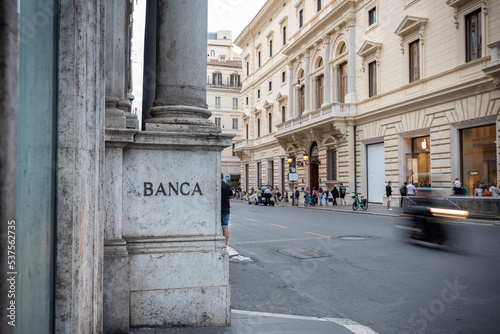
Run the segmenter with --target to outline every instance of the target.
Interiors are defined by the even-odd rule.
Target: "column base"
[[[150,109],[149,113],[153,118],[146,120],[145,131],[188,132],[192,133],[195,132],[203,133],[207,132],[216,133],[220,133],[221,129],[208,119],[212,113],[207,109],[189,106],[155,106]]]
[[[106,108],[105,115],[105,127],[108,128],[126,128],[126,121],[125,114],[122,110],[115,108]]]
[[[103,333],[128,333],[130,329],[130,270],[129,257],[125,240],[106,240],[104,247],[104,259],[103,298]]]

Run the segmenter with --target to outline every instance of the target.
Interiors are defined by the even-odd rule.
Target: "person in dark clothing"
[[[332,191],[333,202],[332,205],[337,205],[337,203],[336,199],[339,198],[340,195],[338,190],[335,185]]]
[[[392,182],[390,181],[388,181],[388,185],[386,187],[387,204],[387,208],[388,210],[392,210],[392,208],[390,208],[390,206],[392,198],[392,188],[391,186]]]
[[[225,244],[228,245],[229,234],[229,230],[228,228],[230,216],[230,199],[233,198],[233,193],[230,185],[223,181],[223,176],[221,173],[221,220],[223,235],[225,238]]]
[[[403,207],[403,200],[406,195],[407,197],[407,188],[408,182],[404,182],[404,185],[400,188],[400,192],[401,196],[400,206]]]

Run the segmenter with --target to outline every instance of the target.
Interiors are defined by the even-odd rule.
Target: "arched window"
[[[285,106],[282,106],[281,110],[282,112],[282,116],[281,114],[282,118],[282,122],[285,122],[286,120],[285,110]]]
[[[213,57],[215,57],[215,51],[213,50],[210,51],[210,56]]]
[[[339,55],[344,54],[346,51],[347,50],[346,45],[345,43],[341,43],[341,45],[339,47]]]

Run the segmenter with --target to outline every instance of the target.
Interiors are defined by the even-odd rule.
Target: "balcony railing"
[[[241,83],[239,84],[235,83],[225,84],[217,82],[209,81],[207,82],[207,86],[218,88],[230,88],[241,89],[242,85]]]
[[[248,148],[252,147],[254,141],[246,139],[235,143],[235,147],[234,149],[235,151],[241,149]]]
[[[351,116],[355,114],[356,110],[355,104],[348,104],[336,102],[327,105],[320,108],[307,113],[302,114],[301,116],[290,119],[282,123],[277,125],[277,135],[285,132],[303,127],[308,125],[326,120],[328,120],[333,117],[340,117]]]

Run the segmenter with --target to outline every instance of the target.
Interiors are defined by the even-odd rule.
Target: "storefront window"
[[[492,182],[497,182],[497,175],[496,164],[497,166],[495,141],[496,125],[489,125],[480,127],[465,129],[461,131],[461,160],[462,182],[463,187],[467,190],[467,195],[473,195],[473,189],[478,184],[483,184],[488,185]]]
[[[411,139],[412,143],[412,153],[407,154],[407,167],[406,178],[407,182],[413,182],[414,186],[422,185],[426,184],[427,186],[431,186],[430,166],[430,136],[425,136]]]

